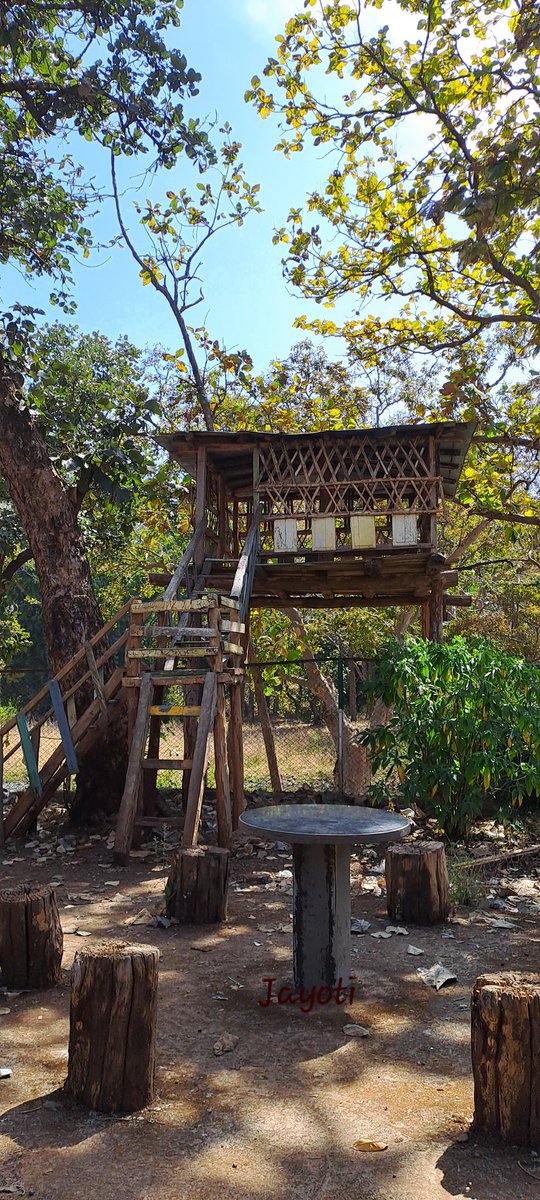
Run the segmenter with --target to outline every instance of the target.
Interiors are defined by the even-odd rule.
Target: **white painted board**
[[[298,547],[297,530],[297,520],[294,518],[284,518],[275,520],[274,525],[274,547],[276,551],[296,551]]]
[[[394,545],[417,545],[418,539],[418,524],[416,515],[402,514],[392,514],[392,540]]]
[[[365,514],[353,514],[351,516],[351,540],[353,548],[367,548],[376,546],[376,538],[375,519],[373,515]]]
[[[313,550],[335,550],[336,546],[336,532],[335,519],[331,517],[317,516],[312,516],[312,546]]]

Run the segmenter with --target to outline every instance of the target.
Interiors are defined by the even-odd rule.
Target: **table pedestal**
[[[293,915],[294,925],[294,981],[297,988],[309,989],[323,985],[336,988],[340,980],[345,987],[348,982],[350,970],[350,847],[346,844],[304,844],[294,843],[293,849],[294,891]]]

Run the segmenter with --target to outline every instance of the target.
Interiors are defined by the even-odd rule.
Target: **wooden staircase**
[[[212,737],[214,746],[218,842],[227,848],[244,806],[241,691],[247,647],[246,625],[257,554],[261,508],[257,507],[239,560],[229,562],[232,580],[226,596],[212,589],[212,565],[207,556],[206,521],[201,520],[162,597],[151,601],[129,600],[52,680],[13,718],[0,727],[0,846],[6,837],[23,835],[34,825],[38,815],[63,782],[78,772],[78,761],[105,730],[125,691],[128,724],[129,758],[114,847],[115,858],[124,863],[143,826],[165,823],[152,805],[158,770],[182,771],[185,806],[183,846],[196,845]],[[3,766],[17,754],[23,755],[30,783],[3,817]],[[161,750],[163,722],[181,723],[184,728],[184,755],[167,757]],[[44,759],[40,732],[52,721],[59,735],[54,751]],[[225,694],[229,692],[229,721],[227,730]],[[39,710],[47,696],[51,700],[44,713]],[[122,664],[115,661],[120,652],[125,656]]]

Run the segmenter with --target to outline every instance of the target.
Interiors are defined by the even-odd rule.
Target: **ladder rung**
[[[191,768],[193,760],[176,758],[169,759],[149,758],[144,761],[143,765],[144,769],[169,770],[183,770]]]
[[[240,622],[228,621],[223,621],[221,626],[222,632],[226,633],[230,633],[245,634],[245,624]]]
[[[223,641],[223,647],[224,651],[235,654],[242,655],[244,652],[242,646],[227,641]]]
[[[166,704],[162,705],[150,705],[149,712],[151,716],[169,717],[190,716],[199,716],[201,711],[200,706],[194,706]]]
[[[127,657],[132,659],[139,658],[146,658],[191,657],[198,658],[213,657],[216,653],[215,649],[201,645],[202,646],[166,646],[158,648],[154,647],[137,650],[128,650]]]
[[[205,628],[199,629],[188,626],[184,629],[174,625],[161,626],[152,624],[154,625],[134,625],[129,627],[129,634],[133,636],[148,636],[154,639],[162,636],[167,633],[173,633],[178,637],[187,637],[197,640],[216,640],[216,632],[214,628]]]
[[[205,597],[201,598],[178,600],[158,600],[143,602],[145,601],[133,601],[131,607],[132,612],[139,613],[165,612],[169,611],[173,612],[206,611],[211,608],[218,606],[218,600],[216,594],[210,594]]]
[[[228,609],[232,609],[238,612],[240,607],[239,601],[223,595],[219,597],[219,603],[220,607],[224,607]]]

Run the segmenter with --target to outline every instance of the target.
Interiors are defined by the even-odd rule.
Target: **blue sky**
[[[328,155],[311,149],[288,160],[273,150],[279,134],[276,120],[262,121],[242,97],[254,74],[261,74],[268,56],[275,52],[275,39],[287,18],[302,4],[297,0],[185,0],[180,29],[174,38],[192,66],[203,74],[199,96],[193,103],[193,114],[230,122],[235,137],[243,143],[242,157],[249,181],[261,183],[262,216],[253,215],[242,228],[224,231],[211,246],[203,270],[205,300],[194,312],[194,324],[204,320],[211,334],[230,349],[245,348],[252,354],[257,369],[263,369],[273,358],[284,357],[303,333],[292,329],[294,318],[309,308],[303,299],[289,294],[281,272],[282,248],[272,246],[272,229],[285,223],[290,205],[300,206],[307,192],[322,183],[330,169]],[[128,252],[118,247],[95,255],[75,268],[77,311],[73,319],[83,331],[98,329],[113,339],[125,333],[138,346],[161,344],[171,352],[180,346],[180,338],[166,304],[150,287],[142,288],[137,267]],[[47,319],[69,319],[47,305],[48,287],[44,285],[31,292],[18,275],[9,272],[4,278],[3,299],[11,304],[16,299],[45,306]],[[194,188],[199,176],[185,159],[152,186],[153,197],[165,189]],[[107,160],[82,143],[73,144],[74,153],[103,180],[107,178]],[[111,203],[93,225],[104,244],[117,231]]]

